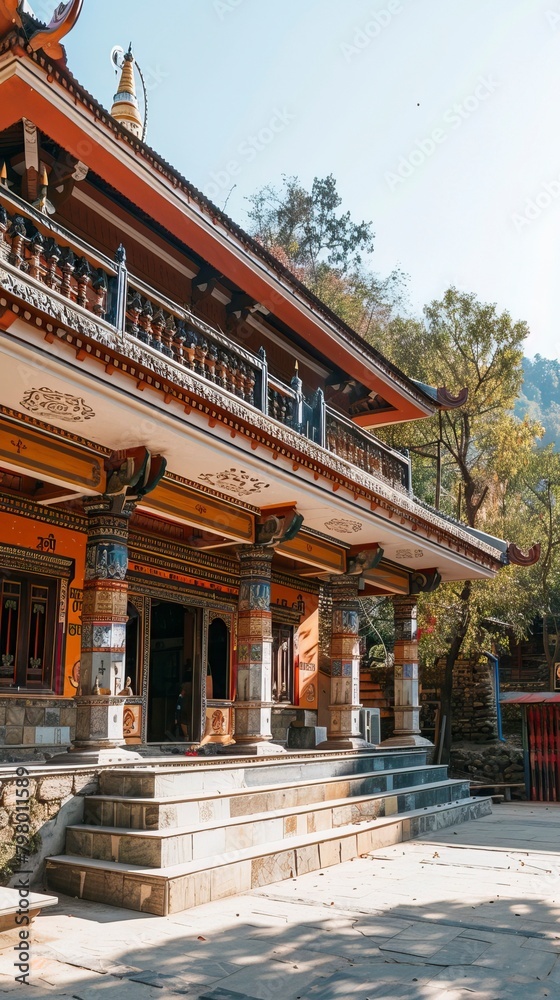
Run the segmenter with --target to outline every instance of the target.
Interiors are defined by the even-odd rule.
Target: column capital
[[[391,601],[393,605],[395,614],[400,618],[408,616],[415,617],[417,613],[418,599],[418,594],[411,594],[409,595],[391,595]]]
[[[236,547],[236,554],[240,564],[241,572],[248,569],[257,570],[260,563],[264,572],[270,572],[272,562],[274,554],[274,548],[260,545],[240,545]]]
[[[85,515],[92,520],[97,517],[107,516],[114,517],[117,522],[128,521],[135,509],[138,500],[135,498],[121,502],[122,498],[117,498],[109,494],[100,494],[83,498],[83,507]]]
[[[347,574],[330,575],[328,582],[330,586],[332,599],[334,601],[339,601],[358,600],[359,594],[359,576]]]

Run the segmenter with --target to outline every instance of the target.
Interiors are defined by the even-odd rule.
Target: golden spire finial
[[[134,74],[134,58],[131,44],[128,51],[124,54],[120,80],[111,110],[111,115],[136,137],[142,138],[143,124],[138,104]]]

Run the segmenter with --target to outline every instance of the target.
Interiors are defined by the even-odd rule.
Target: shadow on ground
[[[118,1000],[167,1000],[182,995],[197,1000],[417,1000],[531,1000],[542,997],[560,998],[560,808],[511,805],[489,817],[421,840],[386,848],[360,859],[165,918],[160,918],[63,898],[57,907],[38,919],[33,942],[33,988],[16,990],[18,998],[67,997],[77,1000],[99,1000],[110,995]],[[0,955],[0,992],[12,989],[12,955]],[[528,829],[531,845],[518,843]],[[546,848],[547,839],[555,844],[555,852]]]

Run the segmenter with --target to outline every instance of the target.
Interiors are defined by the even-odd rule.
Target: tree
[[[540,422],[545,427],[545,432],[540,443],[543,448],[552,443],[557,449],[560,438],[560,364],[558,360],[544,358],[538,354],[532,359],[523,358],[523,368],[524,378],[522,390],[515,405],[515,412],[519,417],[527,413],[531,418]]]
[[[535,537],[541,544],[541,557],[533,573],[538,599],[538,610],[543,620],[543,636],[544,652],[549,670],[551,690],[554,686],[554,665],[560,661],[560,565],[558,556],[560,552],[560,455],[550,446],[534,453],[520,477],[521,498],[535,531]]]
[[[420,486],[426,488],[428,461],[433,467],[437,449],[441,450],[445,490],[442,508],[471,526],[507,538],[508,519],[515,516],[518,507],[517,478],[528,463],[539,426],[527,419],[519,420],[511,412],[522,382],[522,344],[528,332],[526,324],[513,321],[507,312],[499,314],[495,305],[480,303],[475,296],[450,288],[441,299],[425,307],[425,322],[398,320],[388,326],[381,348],[396,363],[427,384],[445,387],[455,394],[466,387],[469,393],[465,406],[444,412],[431,420],[388,431],[392,444],[408,444],[421,463]],[[494,585],[466,581],[458,585],[448,584],[421,602],[421,607],[437,618],[438,628],[424,646],[433,654],[445,655],[445,676],[442,694],[442,713],[447,716],[446,750],[451,744],[451,695],[455,663],[462,652],[484,648],[493,630],[489,621],[497,615],[520,634],[527,625],[534,607],[532,596],[517,584],[518,573],[512,568],[501,573]]]
[[[370,267],[370,256],[373,250],[374,238],[372,222],[353,222],[349,211],[339,212],[342,201],[333,175],[314,179],[310,191],[306,190],[297,177],[284,177],[280,189],[268,184],[249,198],[249,230],[258,241],[281,260],[308,288],[355,330],[365,336],[388,322],[397,303],[402,301],[406,278],[398,268],[382,279]]]
[[[320,264],[325,263],[335,269],[345,270],[362,264],[364,255],[373,250],[374,235],[371,222],[353,223],[349,212],[336,214],[342,202],[333,175],[322,178],[314,178],[310,192],[306,191],[297,177],[283,177],[283,189],[279,190],[268,185],[249,198],[251,207],[248,213],[254,235],[267,247],[278,245],[284,248],[295,265],[304,268],[312,279],[316,278]]]

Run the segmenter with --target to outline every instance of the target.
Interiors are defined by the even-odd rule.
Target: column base
[[[393,747],[397,748],[404,747],[416,747],[429,749],[435,746],[430,740],[423,737],[419,734],[405,734],[403,735],[395,735],[385,740],[379,744],[379,748],[388,748]]]
[[[48,760],[50,764],[74,765],[79,764],[96,765],[127,763],[142,760],[141,755],[126,748],[123,733],[123,713],[125,698],[121,696],[102,696],[91,695],[75,697],[77,713],[75,738],[70,748],[64,753],[58,754]]]
[[[314,748],[318,751],[323,750],[372,750],[376,749],[375,745],[369,743],[364,739],[360,737],[352,737],[339,736],[328,738]]]
[[[80,747],[73,744],[67,751],[51,757],[45,762],[49,765],[64,766],[101,766],[119,764],[128,764],[143,760],[142,756],[136,752],[128,750],[124,747],[116,746],[100,747]]]

